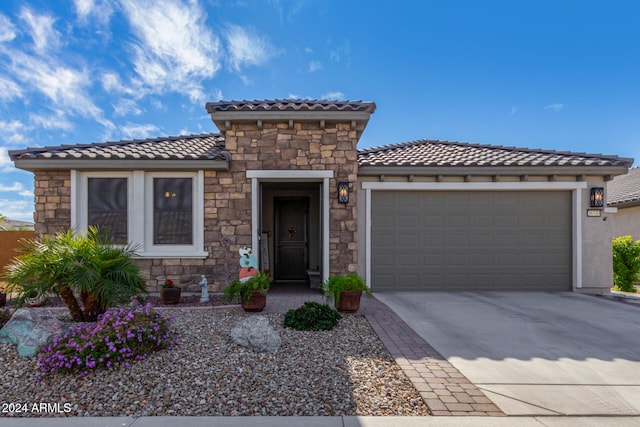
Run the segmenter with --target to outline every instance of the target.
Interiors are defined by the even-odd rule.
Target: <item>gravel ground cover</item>
[[[230,329],[242,317],[257,314],[246,314],[239,307],[201,310],[166,310],[163,314],[174,317],[172,329],[179,334],[179,342],[173,349],[158,352],[141,361],[132,362],[131,366],[93,372],[84,377],[65,374],[46,375],[38,382],[38,361],[20,358],[12,345],[0,345],[0,361],[3,367],[1,404],[27,404],[27,410],[19,413],[0,413],[0,416],[144,416],[285,415],[325,416],[346,415],[428,415],[428,410],[420,395],[387,351],[363,316],[343,316],[338,327],[331,331],[307,332],[283,328],[283,314],[265,314],[282,339],[282,346],[277,353],[257,353],[233,343],[229,336]],[[34,402],[57,405],[40,412],[32,410]]]

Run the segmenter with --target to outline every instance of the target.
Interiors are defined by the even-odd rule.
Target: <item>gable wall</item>
[[[355,272],[357,268],[357,229],[356,184],[357,176],[356,149],[359,133],[351,129],[349,123],[328,123],[323,130],[318,122],[295,122],[293,128],[289,128],[289,124],[266,122],[260,130],[256,123],[232,123],[230,128],[226,130],[226,149],[231,155],[231,171],[205,171],[205,248],[210,254],[207,262],[215,265],[216,282],[224,284],[224,259],[226,250],[232,272],[231,277],[237,277],[239,255],[237,250],[242,246],[251,245],[251,180],[246,177],[246,170],[334,170],[334,178],[330,179],[329,189],[330,207],[330,274]],[[337,202],[337,180],[350,181],[350,203],[345,205]],[[221,242],[225,236],[231,240],[230,248],[224,248]]]

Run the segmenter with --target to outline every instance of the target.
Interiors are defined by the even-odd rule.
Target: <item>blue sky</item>
[[[0,5],[0,212],[14,219],[32,220],[34,179],[30,173],[14,169],[6,151],[27,146],[68,144],[217,131],[204,109],[204,103],[221,99],[305,98],[367,100],[379,105],[360,143],[360,148],[424,138],[621,155],[640,159],[640,3],[633,1],[405,1],[183,0],[1,0]]]

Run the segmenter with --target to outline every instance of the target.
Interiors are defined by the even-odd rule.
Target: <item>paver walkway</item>
[[[500,416],[504,415],[490,399],[427,343],[388,307],[374,297],[370,298],[363,297],[359,313],[365,316],[387,349],[414,385],[431,411],[433,415],[441,415]],[[299,286],[272,286],[269,292],[264,313],[285,313],[290,309],[298,308],[306,301],[326,302],[319,290],[306,288]]]

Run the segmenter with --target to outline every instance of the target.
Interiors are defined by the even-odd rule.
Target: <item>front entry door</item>
[[[275,243],[276,249],[275,266],[275,280],[300,281],[307,281],[308,253],[308,198],[287,198],[274,198],[275,212],[275,233],[276,239]]]

